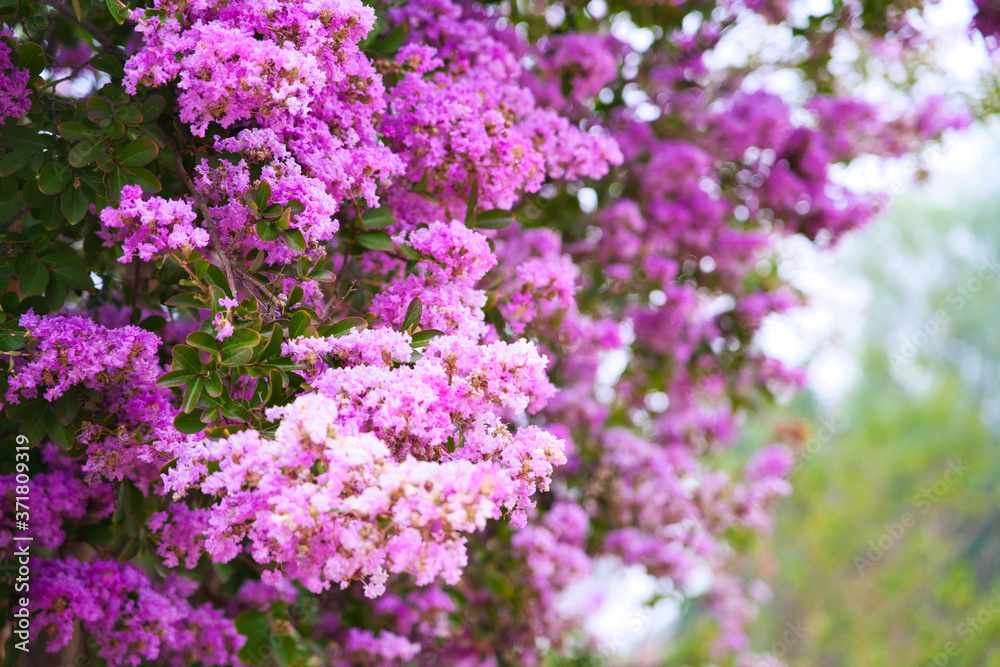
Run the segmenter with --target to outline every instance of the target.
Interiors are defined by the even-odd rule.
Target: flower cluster
[[[104,228],[101,233],[106,246],[121,245],[124,254],[117,260],[123,263],[131,262],[136,254],[144,261],[149,261],[166,250],[180,250],[184,254],[190,253],[193,249],[206,247],[209,243],[209,235],[205,230],[194,226],[196,216],[189,202],[182,200],[169,200],[158,197],[143,201],[141,188],[136,185],[127,185],[122,189],[120,205],[116,208],[110,206],[102,210],[100,215]]]
[[[52,653],[69,644],[78,625],[92,637],[98,646],[97,654],[110,665],[138,666],[146,660],[177,667],[198,663],[208,665],[239,665],[236,653],[245,641],[236,631],[232,621],[207,603],[195,607],[187,599],[198,587],[194,582],[172,576],[162,583],[153,583],[139,568],[114,561],[96,560],[88,563],[68,558],[61,560],[43,560],[33,574],[31,603],[33,639],[44,639],[46,651]]]
[[[176,412],[169,393],[155,384],[162,371],[157,359],[160,339],[135,325],[113,330],[103,327],[84,317],[41,317],[30,311],[19,319],[26,332],[27,354],[17,360],[8,382],[6,401],[15,404],[40,396],[47,401],[56,401],[72,388],[89,392],[88,400],[94,403],[90,410],[103,421],[89,423],[77,437],[88,446],[88,457],[84,469],[90,476],[118,480],[130,478],[143,485],[158,477],[158,468],[168,461],[165,456],[184,439],[173,427],[172,421]]]
[[[0,43],[0,124],[9,119],[17,119],[26,114],[31,104],[27,86],[30,74],[27,69],[17,67],[14,61],[17,57],[6,43]],[[5,27],[0,30],[0,36],[10,36],[10,32]]]
[[[182,453],[175,467],[165,475],[165,483],[179,501],[192,486],[217,499],[208,509],[191,510],[180,503],[154,516],[149,526],[161,535],[159,551],[169,565],[176,565],[183,554],[190,568],[203,550],[217,562],[228,562],[241,552],[243,539],[248,540],[254,560],[268,567],[264,580],[274,584],[287,574],[315,592],[363,578],[367,596],[382,595],[389,573],[411,573],[422,586],[440,578],[456,584],[467,561],[465,534],[484,528],[487,519],[499,518],[502,507],[525,502],[530,491],[518,475],[530,464],[529,479],[543,485],[551,473],[552,460],[526,464],[523,460],[475,461],[459,458],[437,462],[395,457],[384,441],[344,424],[337,401],[320,394],[302,396],[288,406],[271,410],[270,417],[281,420],[273,439],[247,430],[216,442],[204,442]],[[527,456],[540,453],[554,459],[559,453],[555,442],[541,442],[529,435],[523,448]]]

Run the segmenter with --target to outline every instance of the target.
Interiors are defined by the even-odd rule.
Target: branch
[[[183,165],[180,149],[176,137],[164,130],[165,138],[173,153],[176,167],[186,186],[191,192],[204,219],[212,244],[216,248],[223,271],[233,296],[237,296],[237,290],[232,267],[228,255],[223,248],[221,242],[215,222],[209,210],[207,203]]]
[[[79,19],[75,11],[59,0],[48,0],[48,4],[52,6],[58,13],[74,21],[90,33],[92,37],[98,41],[107,53],[111,55],[123,63],[126,61],[124,54],[119,51],[114,42],[104,31],[85,19]]]

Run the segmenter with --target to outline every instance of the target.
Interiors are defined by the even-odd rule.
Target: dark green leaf
[[[361,331],[367,328],[368,324],[364,318],[356,317],[348,317],[337,322],[331,325],[326,326],[321,329],[321,335],[328,337],[338,337],[347,333],[354,329]]]
[[[303,310],[299,310],[294,313],[291,318],[288,326],[290,339],[298,338],[304,334],[311,321],[309,313]]]
[[[89,199],[84,193],[82,189],[70,187],[65,189],[61,196],[61,209],[64,216],[71,224],[76,224],[86,215],[90,203]],[[90,281],[88,275],[87,277],[88,284]]]
[[[264,241],[272,241],[278,239],[279,231],[268,219],[257,221],[256,226],[257,233],[260,239]]]
[[[201,421],[202,411],[197,409],[189,413],[181,413],[176,416],[174,420],[174,425],[176,429],[182,433],[189,434],[194,434],[204,430],[205,424]]]
[[[36,149],[17,149],[10,152],[0,158],[0,176],[8,176],[19,171],[27,165],[31,157],[37,153]]]
[[[212,397],[217,398],[222,395],[223,387],[221,378],[218,373],[212,371],[204,380],[204,388],[207,394]]]
[[[155,94],[146,98],[140,105],[140,110],[143,120],[147,122],[155,121],[165,108],[166,101],[163,95]]]
[[[370,231],[359,233],[356,239],[358,243],[364,247],[374,250],[383,251],[392,249],[393,244],[389,234],[383,231]]]
[[[78,141],[97,138],[101,137],[101,133],[97,130],[77,121],[69,121],[58,124],[57,128],[61,136],[70,141]]]
[[[193,294],[187,293],[183,293],[172,296],[166,300],[165,305],[173,307],[206,308],[206,305]]]
[[[141,138],[130,142],[119,152],[115,156],[120,165],[124,167],[138,167],[147,164],[155,159],[158,153],[159,149],[155,142],[151,139],[147,138]]]
[[[68,184],[72,178],[72,171],[70,167],[63,163],[59,162],[49,162],[42,170],[38,179],[38,187],[41,192],[45,194],[54,195],[60,193]]]
[[[271,195],[271,186],[269,182],[263,179],[256,190],[256,199],[255,197],[256,204],[259,210],[265,209],[268,205]]]
[[[183,412],[190,413],[197,407],[197,403],[201,396],[204,385],[203,377],[195,376],[191,380],[187,386],[183,395],[181,408]]]
[[[139,185],[145,194],[155,194],[161,191],[162,186],[159,180],[154,174],[144,167],[130,167],[125,169],[127,180],[133,184]]]
[[[130,9],[119,0],[105,0],[112,17],[118,24],[122,24],[129,17]]]
[[[401,328],[404,332],[419,324],[422,316],[422,303],[419,297],[414,297],[410,302],[407,308],[402,326]]]
[[[198,353],[194,348],[184,345],[178,345],[173,348],[173,357],[176,363],[177,370],[184,369],[193,373],[200,373],[203,369],[203,364]]]
[[[253,356],[253,348],[259,343],[261,339],[259,334],[251,329],[236,329],[229,337],[222,341],[221,363],[230,367],[247,363]]]
[[[104,54],[100,54],[90,59],[88,64],[98,70],[107,73],[114,79],[120,79],[124,77],[124,69],[120,61],[116,58],[110,55]]]
[[[92,121],[102,126],[106,125],[113,117],[113,112],[110,105],[106,100],[99,98],[90,98],[87,102],[87,117]]]
[[[124,170],[119,167],[114,170],[110,175],[108,189],[109,187],[108,196],[113,202],[119,202],[124,186],[128,184],[127,178]]]
[[[128,126],[134,126],[138,125],[142,122],[143,118],[142,114],[137,106],[131,104],[116,110],[115,115],[116,119]]]
[[[39,76],[44,69],[46,64],[45,54],[39,45],[32,42],[20,43],[19,54],[19,61],[18,66],[28,70],[31,78]]]
[[[364,224],[367,229],[376,229],[386,227],[396,223],[396,219],[391,209],[387,207],[370,210],[364,214],[363,219]]]
[[[106,124],[102,133],[104,137],[112,141],[116,142],[125,136],[125,125],[121,122],[117,120],[112,120]]]
[[[68,292],[67,284],[51,276],[45,291],[45,301],[51,311],[57,311],[64,305]]]
[[[49,270],[39,262],[31,262],[25,268],[18,272],[18,282],[21,293],[26,296],[43,294],[49,280]]]
[[[441,331],[432,329],[425,329],[412,334],[412,347],[416,348],[425,346],[434,338],[444,334]]]
[[[190,372],[187,370],[177,370],[168,372],[160,376],[157,381],[157,385],[163,387],[171,387],[180,386],[186,384],[191,376]]]
[[[278,323],[274,323],[271,334],[265,347],[259,356],[263,359],[271,358],[280,354],[281,346],[283,335],[282,328]]]
[[[150,315],[139,322],[138,326],[141,328],[151,332],[159,331],[166,327],[167,323],[166,318],[161,315]]]
[[[218,340],[209,333],[202,331],[194,331],[187,336],[186,341],[189,346],[214,354],[218,354],[219,350]]]
[[[506,227],[514,222],[513,214],[509,211],[501,210],[497,209],[480,214],[477,217],[475,227],[482,229],[501,229]]]
[[[73,146],[68,155],[68,161],[73,167],[82,168],[94,161],[103,148],[104,142],[99,139],[86,139]]]
[[[293,252],[300,253],[305,251],[307,246],[303,235],[301,231],[297,229],[288,229],[287,231],[279,229],[278,232],[284,242]]]

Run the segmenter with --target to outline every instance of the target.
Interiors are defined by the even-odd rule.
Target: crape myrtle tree
[[[769,527],[772,500],[787,493],[791,453],[775,444],[738,465],[723,465],[746,413],[801,383],[801,375],[760,354],[752,342],[763,317],[795,305],[798,296],[776,274],[775,241],[796,234],[825,247],[871,218],[883,200],[838,183],[836,170],[861,155],[909,156],[970,117],[942,99],[913,92],[931,43],[921,31],[921,1],[834,1],[818,16],[787,0],[533,2],[290,0],[0,1],[0,220],[4,454],[0,461],[6,660],[95,665],[528,665],[603,652],[578,629],[593,604],[558,602],[603,557],[642,567],[682,597],[694,573],[712,571],[711,588],[694,602],[713,614],[712,662],[759,665],[776,658],[753,654],[744,632],[756,609],[738,557],[752,535]],[[752,48],[733,65],[714,57],[734,34],[786,35],[786,48]],[[994,45],[998,18],[986,2],[970,35]],[[18,551],[30,535],[30,575],[18,593]],[[884,93],[877,104],[859,95],[868,83]],[[769,81],[791,76],[797,85],[775,92]]]

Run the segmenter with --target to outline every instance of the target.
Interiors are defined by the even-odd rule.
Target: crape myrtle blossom
[[[802,301],[778,271],[780,240],[792,235],[826,248],[867,223],[887,199],[849,187],[837,174],[858,157],[906,159],[970,119],[951,99],[878,73],[925,68],[919,0],[863,12],[857,3],[838,3],[803,27],[786,0],[646,3],[484,3],[424,0],[399,4],[351,0],[157,0],[91,5],[87,18],[114,46],[45,3],[16,3],[17,25],[0,40],[1,199],[15,212],[0,241],[14,250],[0,309],[6,427],[33,414],[32,495],[47,502],[36,537],[43,587],[32,597],[33,635],[47,649],[71,652],[85,632],[107,664],[254,664],[259,642],[280,637],[293,665],[538,665],[565,654],[586,660],[597,649],[579,628],[601,601],[573,590],[602,558],[644,570],[672,590],[690,590],[695,573],[712,572],[711,588],[691,610],[715,664],[778,664],[752,650],[747,631],[757,609],[741,539],[770,531],[776,499],[790,492],[791,453],[779,442],[753,453],[733,448],[758,405],[802,387],[805,374],[765,356],[754,341],[764,321]],[[793,50],[749,54],[750,67],[727,67],[712,52],[751,24],[796,32]],[[123,75],[71,103],[60,77],[96,73],[111,49],[127,56]],[[137,139],[159,146],[142,190],[122,150]],[[847,75],[829,66],[832,45],[857,46],[871,67]],[[994,48],[998,23],[989,2],[977,2],[976,27]],[[101,135],[95,166],[75,164],[74,144]],[[0,462],[0,505],[12,506],[10,463]],[[804,83],[784,97],[769,87],[771,73]],[[872,103],[859,90],[891,89],[894,104]],[[38,79],[19,66],[40,54],[49,60]],[[10,551],[16,525],[0,521],[0,549]]]
[[[95,421],[87,423],[77,437],[87,448],[88,454],[83,470],[95,481],[101,477],[111,480],[131,479],[144,487],[159,477],[158,469],[169,461],[168,454],[188,439],[174,429],[172,421],[177,411],[172,405],[170,392],[155,385],[163,370],[155,356],[161,341],[156,335],[135,326],[113,329],[103,327],[84,317],[41,317],[29,310],[19,321],[26,331],[27,354],[15,359],[5,399],[9,405],[40,397],[47,401],[55,401],[74,388],[97,405],[93,412],[105,422]]]
[[[16,67],[16,56],[7,44],[0,43],[0,123],[10,119],[17,119],[26,114],[30,106],[29,92],[27,86],[30,76],[29,70]],[[0,36],[8,36],[12,34],[6,26],[0,26]]]
[[[186,599],[198,588],[195,582],[172,575],[162,582],[154,582],[141,570],[130,564],[101,560],[82,562],[72,558],[60,560],[43,559],[33,572],[31,605],[32,619],[32,640],[41,643],[50,654],[72,641],[76,622],[95,639],[99,648],[96,653],[109,664],[137,666],[146,661],[179,667],[197,662],[207,665],[225,665],[238,664],[236,653],[246,640],[236,632],[233,621],[207,603],[195,607]]]
[[[316,593],[336,584],[344,589],[352,579],[364,579],[366,595],[373,597],[383,594],[388,573],[409,572],[420,586],[439,578],[456,584],[467,561],[465,533],[483,529],[487,520],[500,518],[503,510],[526,505],[536,483],[546,489],[553,466],[562,460],[558,441],[545,434],[521,436],[524,447],[511,446],[491,460],[482,434],[469,435],[480,451],[437,462],[399,456],[371,433],[361,434],[340,416],[337,401],[321,394],[304,395],[287,407],[272,409],[270,417],[281,420],[274,439],[263,438],[258,432],[245,431],[216,442],[207,442],[182,454],[175,469],[165,474],[165,485],[180,500],[190,485],[220,500],[210,508],[190,511],[183,505],[154,516],[149,526],[161,533],[160,554],[174,566],[182,553],[190,566],[203,549],[217,562],[227,562],[239,554],[241,540],[248,539],[255,562],[276,567],[265,571],[265,581],[274,584],[288,574]],[[209,463],[214,463],[219,472],[210,472]],[[493,433],[504,428],[494,423]]]

